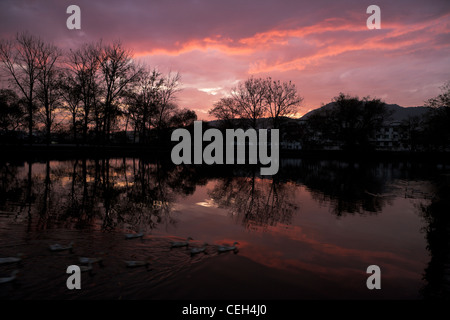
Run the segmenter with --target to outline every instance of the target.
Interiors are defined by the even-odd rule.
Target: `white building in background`
[[[406,151],[410,149],[409,142],[408,144],[409,139],[408,132],[405,128],[400,122],[396,121],[388,124],[384,124],[379,130],[378,129],[371,140],[376,150],[399,151]]]
[[[300,150],[302,149],[302,145],[300,141],[281,141],[280,144],[282,150]]]
[[[399,121],[393,121],[395,122],[386,123],[375,132],[369,141],[376,150],[385,151],[408,151],[411,149],[409,131],[407,127]],[[321,150],[342,150],[342,142],[331,140],[324,138],[321,132],[312,132],[312,136],[309,136],[310,142],[316,142]],[[282,150],[302,150],[303,142],[301,138],[297,140],[284,137],[286,139],[281,139],[280,144]],[[302,125],[306,125],[306,122],[303,122]]]
[[[392,123],[383,125],[379,130],[377,130],[374,136],[371,140],[375,145],[376,150],[402,150],[402,145],[401,140],[402,134],[402,130],[400,122],[394,122]]]

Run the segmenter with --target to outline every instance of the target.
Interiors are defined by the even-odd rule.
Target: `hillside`
[[[396,104],[386,104],[387,110],[392,112],[391,121],[401,121],[407,119],[408,117],[419,116],[424,116],[428,110],[428,108],[423,106],[415,107],[402,107]],[[299,119],[306,120],[312,115],[320,110],[329,110],[333,108],[335,104],[333,102],[316,109],[315,109],[307,113]]]

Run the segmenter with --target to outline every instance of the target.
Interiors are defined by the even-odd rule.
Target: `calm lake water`
[[[0,298],[5,299],[378,299],[412,299],[449,297],[450,288],[449,221],[449,196],[450,166],[439,162],[417,163],[407,161],[363,162],[338,160],[282,159],[279,174],[272,178],[258,176],[260,168],[180,166],[139,158],[112,159],[30,160],[2,160],[0,164],[0,258],[23,254],[21,264],[0,265],[0,277],[6,277],[14,270],[20,270],[15,282],[0,284]],[[103,257],[103,265],[94,264],[92,272],[81,274],[81,290],[67,290],[68,265],[80,265],[78,257]],[[381,270],[381,290],[368,290],[366,268],[377,264]],[[55,244],[68,245],[73,240],[73,251],[51,252],[48,246]],[[124,260],[148,260],[149,267],[127,268]],[[218,245],[232,245],[237,240],[238,252],[218,253]],[[185,241],[187,237],[192,237],[189,248],[170,248],[172,241]],[[202,246],[207,243],[205,252],[192,256],[189,249]],[[126,240],[124,234],[144,232],[143,238]]]

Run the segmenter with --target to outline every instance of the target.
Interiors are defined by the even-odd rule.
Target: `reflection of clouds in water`
[[[213,199],[205,199],[205,201],[196,203],[196,204],[200,206],[206,207],[210,208],[209,207],[217,208],[218,206],[214,201]]]
[[[189,204],[179,203],[181,202],[177,202],[172,204],[172,212],[181,212],[187,210],[191,207]]]
[[[175,202],[172,207],[173,209],[173,213],[181,214],[185,216],[188,215],[189,217],[200,216],[205,218],[209,216],[229,216],[229,210],[221,208],[215,203],[213,199],[205,199],[204,201],[194,202]]]

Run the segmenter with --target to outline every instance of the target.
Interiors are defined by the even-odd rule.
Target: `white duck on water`
[[[18,270],[14,270],[10,273],[12,274],[8,277],[6,277],[0,278],[0,284],[5,283],[7,283],[13,281],[17,278],[17,274],[20,272]]]
[[[91,263],[90,262],[87,266],[83,265],[85,266],[80,266],[80,271],[83,272],[89,272],[92,276],[92,273],[93,267]]]
[[[103,265],[103,258],[101,257],[90,258],[88,257],[79,257],[79,260],[80,264],[89,265],[93,264],[98,263],[101,265]]]
[[[69,245],[64,246],[64,245],[57,244],[53,244],[49,246],[49,248],[50,250],[55,252],[58,251],[63,251],[70,250],[68,251],[73,252],[73,246],[74,242],[72,240],[69,244]]]
[[[125,239],[130,239],[143,238],[144,234],[143,232],[138,232],[140,233],[133,233],[125,234]]]
[[[233,251],[237,252],[238,248],[237,250],[236,244],[240,244],[238,242],[234,242],[232,246],[227,246],[221,245],[223,246],[218,246],[218,252],[220,253],[222,252]]]
[[[205,242],[203,245],[203,247],[199,247],[191,248],[191,251],[190,252],[192,257],[194,255],[202,252],[206,254],[206,250],[208,243]]]
[[[150,263],[150,259],[152,258],[147,258],[146,260],[140,261],[139,260],[133,261],[124,261],[126,265],[126,267],[131,268],[139,267],[144,266],[148,268],[148,267]]]
[[[10,257],[0,258],[0,265],[5,264],[20,263],[22,260],[22,254],[20,253],[18,253],[16,257]]]
[[[184,247],[190,246],[189,245],[189,241],[194,239],[190,238],[192,237],[188,237],[186,241],[175,242],[171,242],[171,248]]]

